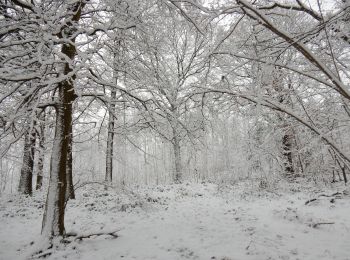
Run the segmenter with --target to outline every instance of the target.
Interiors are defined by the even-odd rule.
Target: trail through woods
[[[307,193],[293,190],[282,195],[277,191],[268,191],[264,190],[254,191],[256,187],[246,184],[220,188],[213,184],[187,184],[128,190],[116,192],[90,187],[78,193],[77,200],[70,202],[67,209],[67,232],[76,233],[81,236],[119,230],[117,239],[109,235],[94,236],[80,240],[70,239],[71,243],[66,244],[54,249],[48,259],[208,259],[337,259],[341,260],[350,259],[350,248],[348,244],[350,237],[350,197],[347,192],[332,196],[334,190],[314,190]],[[0,259],[16,259],[25,258],[31,247],[30,242],[35,241],[39,235],[44,195],[40,194],[32,198],[18,197],[1,197],[0,220]],[[318,199],[305,205],[306,201],[313,198]]]

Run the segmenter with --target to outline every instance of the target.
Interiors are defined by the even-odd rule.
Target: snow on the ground
[[[207,183],[201,184],[188,184],[168,185],[149,188],[135,188],[131,190],[105,191],[100,187],[87,186],[76,194],[78,199],[68,202],[66,218],[66,228],[68,232],[80,235],[118,230],[118,239],[108,235],[88,238],[65,244],[54,250],[48,259],[163,259],[219,259],[223,260],[252,259],[256,260],[273,259],[326,259],[350,260],[350,197],[349,193],[327,197],[338,190],[334,189],[314,191],[287,190],[267,191],[250,185],[219,186]],[[40,235],[41,222],[45,195],[40,193],[30,198],[17,195],[8,195],[0,198],[0,260],[23,259]],[[318,199],[305,205],[306,201],[313,198]]]

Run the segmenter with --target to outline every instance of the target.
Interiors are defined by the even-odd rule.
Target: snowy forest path
[[[237,197],[244,191],[238,191],[236,195],[218,192],[217,186],[208,185],[204,187],[187,187],[171,192],[154,193],[150,195],[145,195],[148,201],[158,201],[144,206],[142,211],[132,210],[114,219],[114,223],[110,225],[121,229],[119,238],[115,240],[107,240],[103,243],[95,241],[85,241],[93,244],[96,251],[88,253],[92,260],[102,255],[107,259],[214,259],[227,260],[246,259],[250,260],[275,259],[333,259],[350,260],[350,250],[346,243],[350,238],[349,230],[350,226],[345,217],[349,212],[350,200],[339,201],[336,210],[328,207],[329,203],[318,205],[304,206],[306,200],[303,196],[291,194],[285,197],[272,196],[272,194],[261,197],[248,197],[244,199]],[[313,229],[312,224],[336,220],[336,225],[322,226]],[[162,201],[162,195],[168,199]],[[339,239],[343,235],[343,240]]]
[[[77,195],[77,199],[70,202],[67,211],[67,232],[75,232],[80,235],[119,230],[117,239],[110,236],[95,236],[79,241],[74,241],[55,250],[48,259],[82,259],[86,260],[99,259],[155,259],[164,260],[187,259],[247,260],[281,259],[290,260],[304,259],[303,260],[323,259],[350,260],[350,249],[347,243],[350,239],[350,224],[348,220],[350,213],[350,197],[335,200],[332,204],[326,196],[305,206],[305,201],[310,197],[304,193],[291,193],[281,196],[266,192],[254,195],[242,189],[219,191],[216,185],[192,185],[167,186],[136,191],[131,191],[128,196],[121,192],[111,191],[104,193],[99,190],[88,190]],[[30,246],[30,241],[35,241],[40,225],[41,199],[35,199],[19,197],[8,201],[6,207],[1,207],[0,236],[0,260],[19,259]],[[318,223],[333,223],[329,224],[313,226]]]

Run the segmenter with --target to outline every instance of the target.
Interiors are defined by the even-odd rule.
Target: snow
[[[76,241],[72,236],[67,238],[70,243],[61,244],[52,249],[52,253],[47,259],[217,259],[225,260],[234,259],[336,259],[343,260],[350,259],[350,248],[348,244],[350,237],[350,192],[327,197],[336,192],[345,190],[342,186],[334,187],[308,188],[283,184],[283,188],[260,189],[257,183],[244,181],[231,186],[218,185],[209,183],[198,184],[191,183],[150,187],[137,187],[104,191],[102,186],[90,185],[77,192],[77,199],[69,202],[67,207],[66,222],[67,232],[82,235],[94,233],[117,231],[119,237],[115,238],[109,235],[95,236]],[[31,245],[31,241],[37,241],[40,236],[41,222],[45,197],[43,193],[36,193],[32,198],[16,195],[8,195],[0,198],[0,259],[23,259],[35,245]],[[318,199],[305,205],[305,202],[313,198]]]

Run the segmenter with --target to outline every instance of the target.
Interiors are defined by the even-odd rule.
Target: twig
[[[247,250],[251,247],[250,246],[253,241],[254,240],[251,240],[245,249]]]

